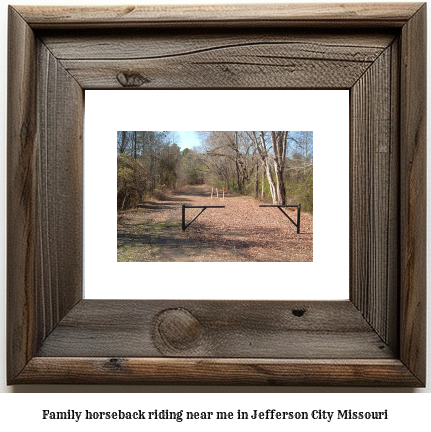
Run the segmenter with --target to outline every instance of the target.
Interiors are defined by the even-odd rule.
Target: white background
[[[213,91],[209,90],[171,91],[95,91],[85,91],[85,212],[85,298],[126,299],[225,299],[322,300],[348,299],[349,293],[349,94],[348,90],[318,91],[247,90]],[[297,263],[117,263],[116,188],[116,130],[313,130],[314,154],[314,227],[313,262]],[[256,107],[272,107],[265,110]]]
[[[389,423],[369,422],[327,423],[323,422],[298,424],[306,430],[316,430],[316,424],[323,430],[357,431],[370,430],[374,431],[407,429],[412,427],[429,428],[429,407],[431,403],[431,375],[428,368],[428,387],[424,389],[347,388],[245,387],[207,387],[117,386],[41,385],[7,387],[5,383],[5,266],[3,258],[0,268],[1,284],[0,308],[2,315],[0,326],[0,393],[0,425],[3,430],[26,428],[33,430],[59,431],[60,426],[66,430],[94,430],[95,426],[102,426],[106,430],[116,430],[120,427],[141,431],[149,427],[140,423],[134,424],[112,422],[81,424],[51,422],[47,424],[41,420],[41,409],[61,410],[74,409],[138,409],[159,408],[199,410],[211,408],[228,410],[277,408],[306,410],[318,408],[330,410],[348,408],[359,410],[368,407],[379,410],[387,407],[392,411],[392,417]],[[6,45],[7,23],[7,5],[1,2],[1,70],[0,100],[4,101],[0,106],[1,146],[5,147]],[[13,4],[96,4],[103,5],[120,3],[120,1],[90,1],[57,0],[53,1],[15,0]],[[204,426],[206,430],[225,429],[238,430],[238,423],[223,424],[211,423],[205,426],[201,423],[181,423],[175,426],[201,431]],[[261,430],[265,427],[285,431],[292,427],[297,427],[298,423],[259,423],[246,425],[251,430]],[[4,211],[5,207],[5,188],[0,190],[0,212],[3,222],[0,226],[0,239],[5,245]],[[183,3],[222,3],[227,1],[209,0],[191,1],[183,0]],[[6,168],[4,150],[0,155],[0,172]],[[157,426],[152,424],[151,430],[166,429],[166,423]],[[111,394],[92,396],[91,392],[106,393],[124,393],[120,395]],[[430,346],[430,337],[428,336],[428,359],[431,359]],[[428,323],[428,335],[431,334],[431,327]],[[168,423],[169,428],[173,429],[174,423]],[[148,4],[164,2],[154,0]],[[431,310],[429,298],[427,311]],[[135,4],[147,2],[135,0]],[[242,3],[250,3],[254,0],[248,0]],[[427,393],[414,395],[408,393]],[[169,0],[163,3],[173,3]]]

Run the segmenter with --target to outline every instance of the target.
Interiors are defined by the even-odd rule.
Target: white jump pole
[[[223,200],[224,202],[225,194],[225,188],[223,188]]]
[[[214,188],[212,188],[211,197],[212,200],[213,196]]]
[[[217,195],[217,199],[218,197],[219,199],[218,188],[216,188]]]

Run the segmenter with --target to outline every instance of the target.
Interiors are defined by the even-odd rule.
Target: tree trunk
[[[277,162],[274,161],[274,166],[276,181],[276,203],[274,204],[285,205],[286,203],[286,196],[282,170]]]
[[[237,182],[238,192],[243,195],[243,189],[242,185],[240,169],[239,160],[238,138],[238,132],[235,132],[234,137],[234,142],[233,146],[235,153],[235,165],[237,176]]]
[[[287,131],[271,131],[271,139],[273,147],[274,158],[273,162],[276,180],[276,202],[273,204],[284,205],[286,201],[285,192],[285,188],[283,178],[283,171],[285,162],[286,152]]]
[[[240,175],[240,171],[238,161],[238,157],[237,155],[235,163],[236,167],[237,179],[237,183],[238,191],[241,195],[242,193],[242,185]]]
[[[119,151],[120,154],[125,153],[126,149],[127,139],[127,131],[122,131],[121,134],[121,142],[120,146]]]
[[[258,199],[259,189],[259,164],[257,161],[256,165],[255,180],[255,199]]]
[[[134,160],[138,159],[137,158],[137,131],[134,131],[134,139],[133,156]]]
[[[268,181],[270,189],[271,195],[273,202],[273,204],[278,204],[277,201],[277,193],[274,181],[272,177],[271,169],[269,164],[267,159],[266,161],[265,159],[265,164],[266,174]]]

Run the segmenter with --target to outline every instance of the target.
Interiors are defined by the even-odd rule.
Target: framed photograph
[[[260,385],[425,387],[426,351],[426,3],[420,3],[225,5],[215,6],[9,7],[7,173],[7,384],[34,383]],[[86,90],[115,90],[149,92],[204,90],[213,91],[349,90],[349,229],[348,264],[330,263],[317,282],[325,290],[336,273],[348,271],[348,300],[282,299],[265,298],[265,284],[260,299],[167,298],[154,295],[163,279],[144,287],[151,295],[144,299],[90,299],[84,297],[84,106]],[[104,285],[95,275],[91,283]],[[286,283],[276,278],[270,283]]]
[[[84,180],[84,293],[86,299],[118,299],[281,300],[347,300],[349,292],[349,90],[281,90],[134,90],[113,92],[109,90],[85,91]],[[266,149],[253,139],[263,135],[263,145],[271,152],[273,134],[249,131],[258,125],[267,131],[286,127],[283,181],[286,207],[274,207],[263,159]],[[319,282],[335,261],[339,271],[331,275],[331,284],[322,289]],[[163,131],[168,127],[172,129],[191,129],[199,126],[207,131]],[[182,230],[182,204],[186,226]],[[328,196],[331,189],[336,190],[336,198]],[[157,289],[147,289],[150,283],[157,284]],[[143,125],[154,130],[140,131]],[[276,161],[268,159],[268,166]]]

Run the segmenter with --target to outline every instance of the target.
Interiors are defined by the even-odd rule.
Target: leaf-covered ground
[[[237,262],[242,261],[263,262],[304,262],[313,261],[313,216],[301,212],[301,233],[296,235],[296,227],[276,208],[259,208],[261,202],[249,197],[232,194],[227,194],[224,201],[220,198],[211,198],[211,188],[207,185],[185,186],[175,191],[164,201],[146,201],[136,209],[119,213],[117,228],[117,261],[130,261],[134,262],[149,261],[212,262]],[[184,233],[181,228],[181,204],[192,205],[224,205],[225,209],[206,209]],[[189,221],[201,210],[197,209],[186,209],[186,220]],[[285,209],[287,214],[296,222],[296,209]]]

